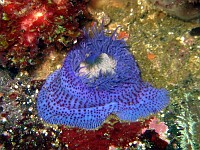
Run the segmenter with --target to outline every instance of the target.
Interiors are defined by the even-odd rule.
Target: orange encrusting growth
[[[118,37],[119,41],[121,39],[128,40],[129,36],[129,34],[127,32],[123,31],[119,32],[117,39]]]
[[[147,53],[147,57],[150,61],[151,60],[155,59],[156,55],[152,53]]]

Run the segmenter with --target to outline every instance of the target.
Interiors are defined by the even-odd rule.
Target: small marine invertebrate
[[[48,77],[38,96],[37,103],[37,107],[39,116],[49,123],[56,124],[62,124],[89,129],[95,128],[101,125],[109,114],[116,114],[121,120],[134,121],[141,117],[145,117],[152,113],[156,113],[165,107],[169,101],[168,93],[166,90],[153,88],[149,83],[143,82],[140,76],[140,71],[131,53],[130,53],[124,40],[117,40],[116,30],[110,37],[106,35],[102,25],[100,31],[95,25],[92,29],[93,37],[90,36],[90,31],[85,31],[83,40],[71,50],[67,56],[61,69],[57,70]]]

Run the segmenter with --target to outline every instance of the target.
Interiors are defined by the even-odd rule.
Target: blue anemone
[[[169,102],[168,92],[166,90],[153,88],[150,84],[142,81],[139,69],[132,54],[130,53],[124,40],[117,40],[116,30],[110,37],[106,35],[102,25],[99,30],[95,25],[91,30],[85,31],[83,40],[70,51],[67,56],[61,69],[57,70],[49,76],[38,95],[37,104],[38,113],[41,118],[48,123],[55,124],[61,124],[88,129],[92,129],[101,125],[110,114],[116,114],[121,120],[130,121],[134,121],[141,117],[145,117],[153,113],[158,112],[166,106]],[[92,30],[92,36],[89,35]]]

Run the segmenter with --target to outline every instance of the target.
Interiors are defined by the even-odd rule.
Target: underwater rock
[[[154,88],[148,83],[141,80],[140,71],[132,54],[130,53],[124,40],[117,40],[116,30],[110,37],[106,35],[102,24],[100,30],[95,26],[91,29],[93,36],[90,36],[90,31],[85,31],[83,40],[70,51],[67,56],[61,69],[57,70],[49,76],[39,93],[37,103],[38,114],[45,122],[53,124],[61,124],[88,129],[93,129],[99,127],[110,114],[115,114],[122,120],[134,122],[139,118],[148,116],[152,113],[158,112],[166,106],[169,102],[168,92],[164,89],[158,89]]]
[[[186,21],[193,19],[194,19],[200,16],[200,1],[196,0],[149,0],[150,2],[158,8],[163,10],[170,14],[179,18]]]
[[[8,71],[6,70],[4,70],[0,68],[0,89],[10,81],[11,80],[12,80],[10,76]],[[0,90],[0,91],[1,91],[2,90]]]

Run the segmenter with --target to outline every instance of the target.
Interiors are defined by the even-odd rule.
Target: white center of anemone
[[[113,74],[115,73],[115,69],[117,62],[106,54],[107,53],[103,53],[99,55],[100,61],[96,63],[92,64],[92,65],[85,62],[81,62],[80,65],[79,75],[81,76],[85,76],[85,75],[89,78],[98,77],[100,72],[103,74],[110,73],[108,74]]]

